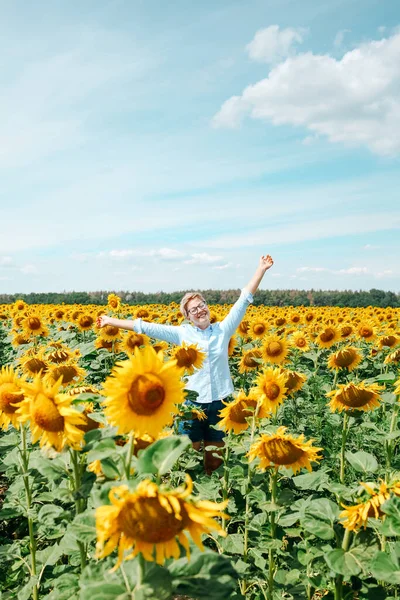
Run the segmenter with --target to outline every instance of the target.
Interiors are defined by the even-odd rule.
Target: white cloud
[[[386,269],[381,272],[376,273],[375,277],[376,276],[379,279],[387,277],[392,277],[394,274],[393,270],[387,269]]]
[[[336,48],[340,48],[342,46],[344,39],[345,34],[350,32],[352,31],[348,29],[345,29],[338,31],[334,39],[334,45]]]
[[[297,272],[321,272],[328,271],[328,269],[321,267],[310,267],[304,266],[306,267],[301,267],[297,268]]]
[[[337,271],[333,271],[337,274],[358,275],[366,274],[369,272],[368,271],[367,267],[351,267],[347,269],[341,269]]]
[[[273,63],[283,59],[291,54],[294,44],[302,44],[305,30],[300,28],[292,28],[280,29],[278,25],[273,25],[257,31],[252,41],[245,47],[248,53],[250,58],[256,61],[269,63]]]
[[[34,274],[38,273],[38,270],[36,266],[31,264],[28,264],[21,267],[20,270],[23,274]]]
[[[146,250],[140,249],[116,249],[108,251],[103,251],[94,256],[98,259],[103,259],[108,258],[112,260],[126,260],[138,257],[156,257],[165,260],[177,260],[183,258],[186,254],[178,250],[164,247],[163,248]],[[86,257],[86,255],[74,255],[78,258],[82,256]]]
[[[400,151],[400,32],[388,38],[366,43],[347,53],[339,60],[327,55],[317,55],[309,52],[288,58],[270,71],[268,77],[246,88],[240,96],[235,96],[226,101],[213,119],[214,126],[236,127],[246,112],[254,118],[271,122],[275,125],[291,125],[304,127],[313,133],[325,136],[332,142],[339,142],[350,145],[365,146],[375,153],[383,155],[394,155]]]
[[[13,263],[13,259],[9,256],[4,256],[0,257],[0,267],[7,267],[12,265]]]
[[[207,264],[215,262],[222,260],[222,256],[211,255],[207,253],[195,253],[191,255],[192,258],[184,261],[185,264]]]
[[[232,263],[227,263],[223,265],[214,266],[211,268],[218,270],[223,270],[234,266],[233,265]]]
[[[373,250],[378,249],[381,247],[377,245],[367,244],[363,246],[363,249],[366,250]]]

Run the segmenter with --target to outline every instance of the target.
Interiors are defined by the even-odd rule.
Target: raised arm
[[[259,264],[255,273],[249,282],[246,286],[246,289],[253,295],[257,290],[261,281],[263,278],[266,271],[271,268],[273,264],[273,258],[269,255],[261,256],[260,259]]]
[[[173,326],[147,322],[139,318],[134,320],[122,320],[107,316],[108,315],[103,315],[97,318],[97,326],[102,327],[109,325],[124,329],[131,330],[139,333],[143,333],[153,338],[166,341],[173,344],[179,345],[180,343],[179,326]]]

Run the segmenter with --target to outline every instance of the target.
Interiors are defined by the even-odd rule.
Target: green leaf
[[[400,570],[398,564],[394,563],[390,556],[383,552],[378,552],[374,558],[371,563],[371,571],[374,576],[377,580],[381,580],[396,585],[400,584]]]
[[[109,437],[101,440],[96,444],[93,447],[88,453],[87,458],[88,463],[94,462],[96,460],[101,460],[108,457],[112,456],[116,451],[116,446],[114,438]]]
[[[221,540],[221,545],[224,551],[225,552],[231,554],[236,554],[243,555],[244,551],[244,538],[242,534],[230,534],[225,538]]]
[[[333,528],[331,524],[324,521],[318,520],[308,516],[301,519],[301,524],[305,530],[314,535],[322,539],[327,540],[334,538],[334,532]]]
[[[382,534],[388,536],[400,536],[400,498],[396,496],[392,495],[381,507],[382,511],[387,515],[385,520],[382,526]]]
[[[213,552],[204,552],[194,551],[190,561],[185,558],[172,562],[168,567],[173,579],[173,590],[175,594],[179,594],[200,600],[229,600],[235,592],[237,579],[237,573],[230,560],[226,557]]]
[[[96,537],[96,532],[94,512],[92,511],[87,511],[77,515],[72,523],[70,523],[67,529],[78,541],[85,543],[93,541]]]
[[[340,574],[348,578],[354,575],[358,575],[362,570],[361,566],[358,561],[350,552],[345,552],[342,548],[336,549],[326,554],[325,557],[326,562],[331,569],[336,573]]]
[[[184,451],[191,446],[190,439],[186,436],[171,436],[158,440],[153,443],[140,453],[137,465],[138,474],[154,473],[153,474],[163,475],[169,471]]]
[[[120,472],[118,467],[114,460],[112,458],[108,457],[101,460],[101,466],[104,474],[106,478],[111,479],[115,479],[119,477],[120,476]]]
[[[352,467],[358,472],[369,473],[375,473],[378,469],[378,464],[377,460],[374,455],[363,451],[359,451],[355,453],[350,452],[346,452],[346,458]]]
[[[293,477],[293,481],[298,489],[321,491],[329,488],[329,475],[324,471],[321,470],[317,471],[313,471],[313,472]]]

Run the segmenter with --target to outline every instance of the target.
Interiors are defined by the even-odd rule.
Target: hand
[[[271,256],[269,255],[265,255],[267,256],[261,256],[260,259],[260,263],[259,265],[260,267],[264,272],[271,268],[274,263],[274,262]]]
[[[99,328],[101,328],[108,324],[108,317],[105,315],[100,315],[102,316],[98,316],[96,320],[96,326]]]

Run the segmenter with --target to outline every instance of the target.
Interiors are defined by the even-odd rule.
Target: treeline
[[[254,305],[281,306],[325,306],[358,307],[374,306],[383,307],[400,307],[400,295],[393,292],[376,289],[355,291],[317,290],[257,290],[254,299]],[[60,293],[35,293],[10,295],[6,294],[0,294],[0,304],[9,304],[14,302],[18,299],[22,299],[29,304],[86,304],[105,305],[110,291],[84,292],[77,292],[73,291]],[[139,292],[117,291],[123,302],[131,305],[154,304],[169,304],[173,302],[179,303],[182,297],[188,290],[183,291],[147,293]],[[221,290],[196,290],[201,292],[210,304],[230,304],[236,301],[240,293],[239,289]]]

